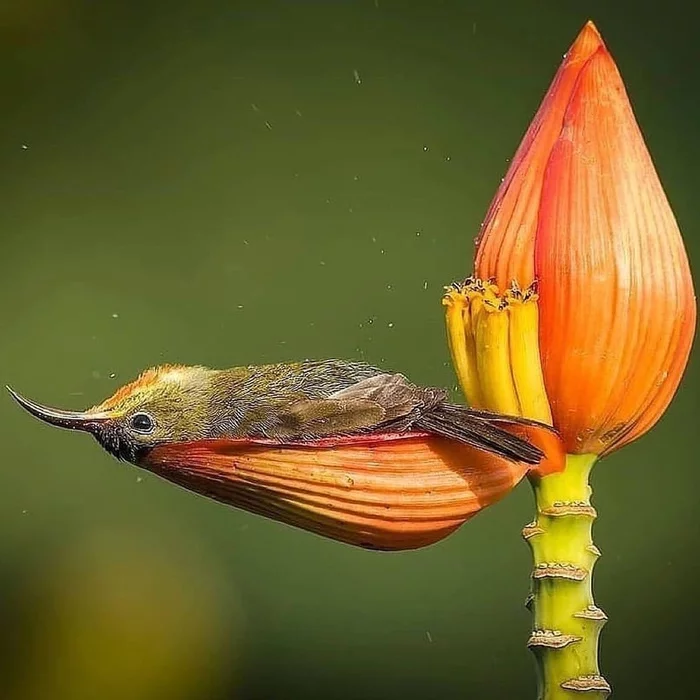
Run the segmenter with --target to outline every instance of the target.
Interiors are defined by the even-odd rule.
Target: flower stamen
[[[469,277],[462,283],[449,286],[442,301],[446,308],[446,320],[450,348],[458,377],[468,402],[472,407],[490,410],[508,415],[521,416],[552,424],[552,418],[540,363],[537,295],[535,285],[522,289],[515,281],[502,295],[493,280],[483,280]]]

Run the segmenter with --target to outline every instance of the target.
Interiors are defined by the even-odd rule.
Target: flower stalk
[[[610,686],[600,673],[598,662],[598,642],[600,632],[607,619],[605,613],[595,605],[592,588],[593,569],[600,554],[592,539],[592,526],[597,514],[591,503],[590,471],[597,458],[590,454],[568,456],[566,470],[560,473],[531,479],[536,501],[536,518],[523,529],[523,535],[533,553],[532,589],[527,603],[533,614],[533,630],[527,644],[537,659],[539,700],[570,700],[581,697],[603,700],[610,694]]]

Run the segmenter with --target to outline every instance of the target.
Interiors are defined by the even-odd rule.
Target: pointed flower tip
[[[589,19],[585,24],[580,33],[580,35],[587,34],[592,37],[596,37],[599,42],[602,43],[602,39],[599,31],[597,27],[593,21]]]
[[[500,288],[504,288],[515,278],[526,286],[534,280],[533,256],[535,232],[538,218],[538,195],[552,148],[561,133],[562,123],[581,72],[597,52],[609,55],[597,28],[590,20],[581,30],[566,54],[542,103],[518,149],[485,217],[477,241],[475,260],[475,274],[484,280],[493,277]]]
[[[601,48],[605,49],[605,45],[601,36],[597,28],[593,22],[589,20],[583,27],[574,41],[566,55],[567,60],[566,63],[570,63],[580,61],[586,61],[594,53]]]

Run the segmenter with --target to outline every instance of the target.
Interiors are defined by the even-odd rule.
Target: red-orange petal
[[[554,144],[544,179],[536,236],[535,267],[540,293],[540,341],[545,382],[555,422],[570,452],[607,453],[641,435],[658,420],[675,392],[685,368],[694,333],[696,309],[690,269],[678,227],[633,114],[622,80],[608,51],[601,45],[585,63],[576,80],[558,139]]]
[[[165,445],[152,449],[144,466],[163,477],[191,490],[228,504],[351,544],[375,549],[394,550],[418,548],[440,540],[481,510],[505,496],[527,473],[528,465],[511,462],[457,442],[423,434],[406,434],[399,436],[374,436],[283,446],[232,440],[212,440]],[[534,428],[526,432],[549,451],[552,437],[549,430]],[[560,454],[555,446],[550,459],[559,462]]]
[[[501,290],[505,290],[512,280],[517,280],[522,287],[526,287],[534,280],[534,243],[543,177],[551,150],[561,131],[562,121],[579,74],[588,59],[603,43],[594,25],[590,21],[584,27],[566,55],[556,75],[520,145],[487,213],[478,238],[475,262],[475,276],[485,280],[493,277]]]

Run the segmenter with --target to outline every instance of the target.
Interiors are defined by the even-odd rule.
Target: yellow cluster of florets
[[[461,386],[471,406],[507,414],[535,419],[552,424],[551,412],[545,389],[539,352],[537,291],[534,283],[524,290],[514,282],[503,294],[492,280],[470,279],[447,287],[443,302],[446,307],[446,316],[448,337],[453,360]]]

